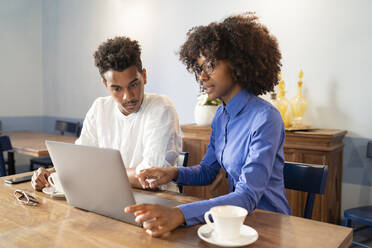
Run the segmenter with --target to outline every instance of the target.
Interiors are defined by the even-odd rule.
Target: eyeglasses
[[[14,196],[15,196],[18,202],[24,205],[32,206],[36,206],[39,203],[37,199],[23,191],[24,190],[15,190],[14,192]]]
[[[203,72],[209,76],[214,72],[215,68],[215,63],[211,61],[207,61],[209,62],[204,62],[202,65],[197,67],[197,72],[196,70],[197,77],[200,77],[201,73]]]

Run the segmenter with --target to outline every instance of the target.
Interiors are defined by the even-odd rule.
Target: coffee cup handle
[[[212,214],[211,211],[207,211],[204,215],[204,218],[206,223],[210,228],[214,229],[214,223],[211,222],[209,218],[210,215]]]
[[[55,185],[51,176],[50,177],[49,175],[47,179],[49,184],[54,187]]]

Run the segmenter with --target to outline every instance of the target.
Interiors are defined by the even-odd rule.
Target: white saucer
[[[52,197],[64,197],[64,193],[58,192],[55,191],[54,187],[44,187],[42,190],[42,192],[51,196]]]
[[[197,233],[200,238],[205,241],[212,244],[224,247],[235,247],[248,245],[254,242],[258,239],[258,234],[256,230],[246,225],[242,225],[240,232],[240,236],[237,238],[233,240],[229,240],[223,241],[219,240],[216,234],[216,232],[211,229],[207,224],[200,226]]]

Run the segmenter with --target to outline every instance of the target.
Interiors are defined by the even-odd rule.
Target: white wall
[[[95,98],[106,94],[104,88],[101,84],[97,69],[94,66],[92,54],[101,41],[108,36],[103,30],[105,21],[101,18],[101,11],[105,11],[99,6],[106,1],[48,1],[43,1],[43,20],[42,24],[43,30],[43,46],[44,50],[43,63],[43,71],[45,95],[44,94],[46,104],[44,114],[48,116],[53,116],[79,118],[83,118],[89,107]]]
[[[310,124],[318,127],[346,129],[349,136],[372,138],[372,116],[369,112],[369,106],[372,102],[367,96],[371,90],[369,69],[372,65],[371,59],[372,49],[369,45],[372,41],[372,18],[368,17],[372,6],[372,2],[367,0],[351,1],[318,0],[314,1],[234,1],[210,0],[200,1],[194,0],[184,1],[162,0],[155,1],[137,0],[81,1],[65,0],[63,1],[43,1],[43,43],[47,50],[44,57],[49,56],[44,62],[44,72],[46,96],[46,114],[82,118],[94,98],[105,93],[104,88],[100,85],[98,73],[93,64],[92,54],[101,41],[116,35],[127,35],[140,41],[143,49],[143,62],[148,71],[149,84],[145,90],[169,95],[175,103],[180,116],[181,123],[193,123],[193,108],[198,89],[192,75],[188,74],[175,53],[186,38],[186,33],[192,26],[207,24],[212,21],[220,20],[229,15],[249,11],[255,11],[262,21],[278,39],[283,55],[283,75],[287,84],[288,98],[295,96],[297,76],[300,69],[304,69],[304,92],[310,103],[305,120]]]
[[[0,86],[0,116],[12,117],[17,116],[31,116],[43,114],[43,90],[42,73],[41,56],[42,52],[41,47],[41,0],[0,0],[0,73],[1,77]]]

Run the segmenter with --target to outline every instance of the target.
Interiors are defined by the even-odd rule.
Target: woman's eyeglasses
[[[204,62],[202,65],[197,67],[197,72],[196,70],[197,77],[201,77],[200,76],[203,71],[206,75],[210,76],[214,71],[215,69],[215,63],[211,61],[207,61],[209,62]]]
[[[39,203],[36,198],[35,198],[22,190],[15,190],[14,192],[14,196],[15,196],[18,202],[24,205],[32,206],[36,206]]]

